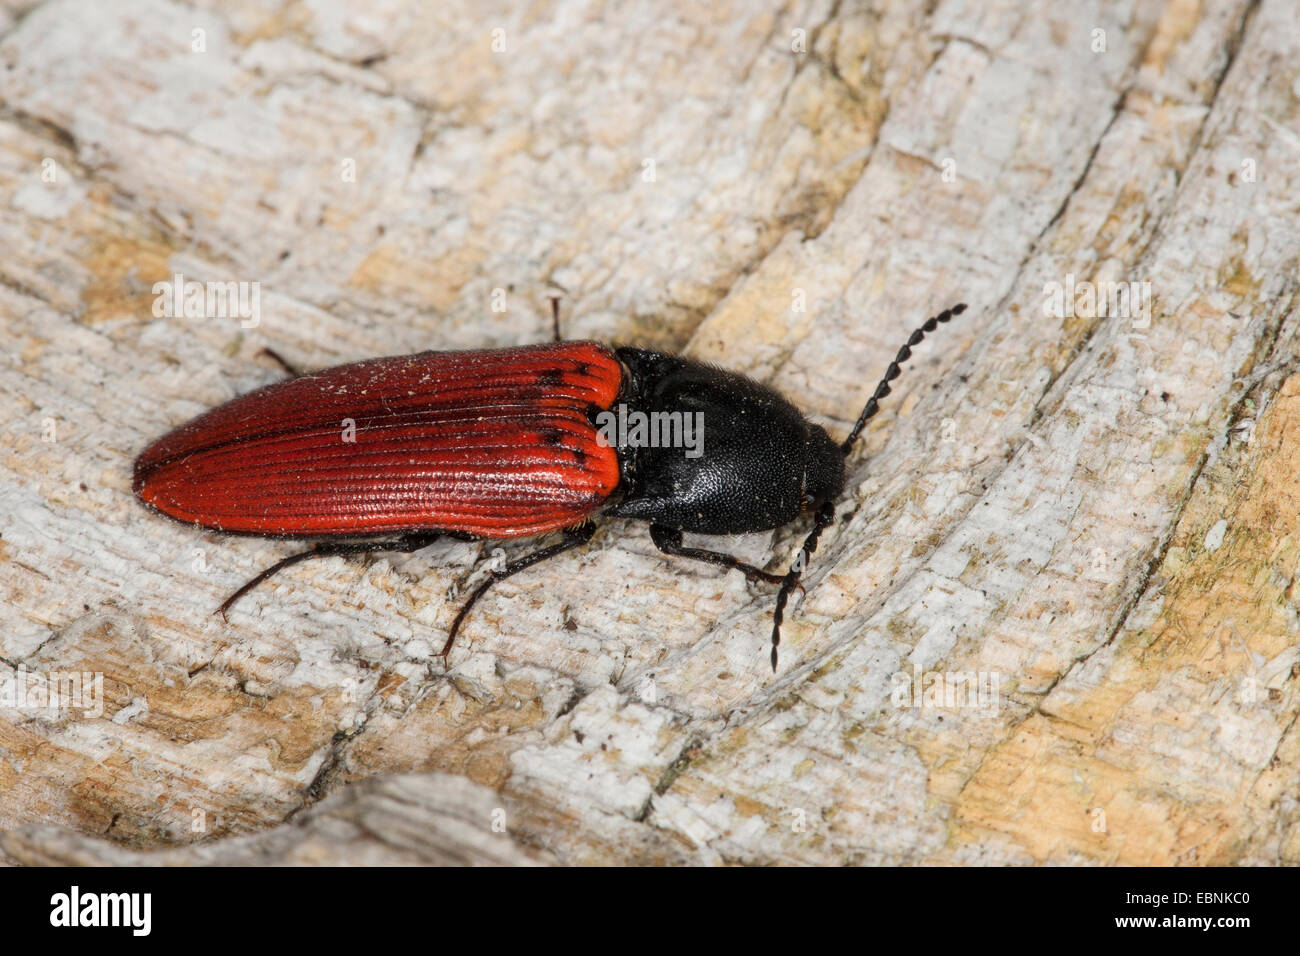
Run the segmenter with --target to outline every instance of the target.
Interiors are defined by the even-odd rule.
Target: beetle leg
[[[542,561],[584,544],[590,540],[595,531],[595,524],[586,523],[565,531],[564,539],[557,544],[517,559],[499,570],[493,570],[485,581],[478,586],[459,610],[450,628],[448,637],[439,655],[443,660],[445,669],[448,655],[461,625],[470,610],[492,585]]]
[[[278,364],[292,377],[297,377],[301,375],[301,371],[291,364],[278,353],[272,349],[264,347],[259,351],[258,355],[265,355],[270,358]]]
[[[751,581],[761,581],[772,584],[781,584],[786,580],[786,576],[767,572],[745,563],[730,555],[712,550],[682,547],[682,532],[662,525],[651,524],[650,533],[653,541],[659,550],[666,554],[689,558],[740,571]]]
[[[552,311],[553,341],[557,343],[562,341],[560,322],[560,312],[559,305],[561,296],[553,295],[549,297],[551,303]]]
[[[377,542],[323,542],[310,549],[289,556],[277,562],[248,581],[226,599],[214,613],[220,613],[225,621],[227,611],[246,593],[284,568],[310,558],[384,551],[401,552],[413,552],[429,545],[442,534],[437,532],[416,532],[393,540]]]

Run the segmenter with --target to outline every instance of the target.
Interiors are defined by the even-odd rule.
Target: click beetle
[[[579,341],[489,350],[437,351],[362,361],[307,374],[294,375],[213,409],[151,443],[134,462],[133,492],[147,505],[176,520],[221,532],[309,540],[313,546],[279,561],[240,587],[217,609],[223,615],[240,597],[281,569],[309,557],[421,549],[439,537],[505,540],[562,532],[562,540],[494,569],[459,608],[440,655],[445,662],[465,616],[492,584],[591,540],[597,516],[644,520],[659,551],[740,571],[750,580],[778,585],[770,657],[775,672],[784,610],[845,486],[846,458],[915,344],[966,308],[961,303],[930,318],[913,332],[886,370],[846,439],[837,443],[774,389],[712,365],[654,351]],[[814,523],[790,570],[772,574],[723,552],[683,546],[683,533],[730,535],[779,529],[807,512]],[[703,442],[694,453],[609,424],[616,408],[619,415],[701,422]]]

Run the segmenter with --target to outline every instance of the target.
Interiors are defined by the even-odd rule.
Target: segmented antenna
[[[960,303],[928,319],[912,333],[888,367],[847,438],[839,447],[846,458],[852,450],[865,425],[879,410],[878,401],[891,393],[890,382],[900,375],[900,364],[911,358],[911,349],[922,341],[926,335],[966,310],[966,303]],[[781,625],[790,594],[800,585],[800,579],[812,556],[822,533],[834,520],[835,502],[823,502],[819,506],[814,519],[814,524],[791,568],[784,577],[777,598],[772,636],[771,664],[774,674],[777,668]]]
[[[964,312],[967,307],[965,303],[960,303],[928,319],[912,333],[908,340],[900,349],[895,358],[890,364],[849,435],[841,445],[841,451],[847,456],[851,451],[865,425],[879,410],[878,401],[890,394],[891,390],[889,383],[900,375],[900,364],[906,361],[911,355],[911,349],[922,341],[927,333],[933,333],[938,325],[946,323],[954,317]]]
[[[772,637],[771,662],[773,672],[776,673],[778,662],[778,648],[780,641],[780,629],[789,596],[799,584],[801,575],[816,548],[821,532],[834,521],[834,501],[822,503],[814,519],[814,525],[795,561],[785,576],[777,596]]]

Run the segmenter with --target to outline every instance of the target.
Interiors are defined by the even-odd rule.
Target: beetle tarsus
[[[425,533],[421,532],[382,542],[332,542],[320,543],[307,550],[287,556],[253,577],[228,597],[215,611],[228,621],[227,612],[245,594],[284,568],[309,558],[347,555],[386,551],[395,552],[413,552],[427,546],[439,537],[440,533]]]
[[[682,546],[683,536],[681,531],[662,525],[651,524],[650,529],[651,537],[657,548],[663,553],[697,560],[742,572],[752,582],[763,582],[771,584],[781,584],[785,579],[785,575],[772,573],[743,562],[728,554],[707,549],[687,548]]]
[[[228,621],[227,612],[240,598],[259,584],[286,567],[308,558],[320,555],[318,550],[314,548],[306,551],[296,553],[278,561],[249,580],[224,600],[214,613],[220,613],[224,621]]]
[[[563,341],[561,335],[559,302],[561,297],[557,295],[552,295],[548,297],[551,303],[553,334],[553,341],[557,343]]]
[[[258,355],[264,355],[270,358],[278,364],[292,377],[299,377],[302,373],[298,368],[285,359],[276,351],[268,347],[264,347],[259,351]]]
[[[585,523],[565,531],[564,539],[556,544],[512,561],[502,569],[493,571],[472,593],[459,610],[450,628],[445,644],[437,656],[442,657],[446,668],[449,654],[462,623],[478,600],[496,583],[540,562],[587,543],[595,533],[595,524]]]

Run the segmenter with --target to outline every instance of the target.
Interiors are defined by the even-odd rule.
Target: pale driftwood
[[[520,7],[497,18],[413,2],[362,7],[76,2],[4,5],[0,121],[0,317],[5,325],[0,652],[9,671],[103,673],[105,714],[0,710],[0,846],[13,862],[231,861],[1300,863],[1300,747],[1295,569],[1300,556],[1300,417],[1295,307],[1300,141],[1294,118],[1300,33],[1290,0],[1075,4],[882,1],[861,12],[831,3]],[[430,660],[485,547],[453,543],[413,556],[301,565],[245,601],[224,625],[210,613],[224,595],[288,546],[198,533],[144,512],[130,496],[130,462],[146,442],[195,412],[277,377],[260,346],[314,367],[375,354],[545,339],[548,293],[563,288],[569,333],[683,349],[773,382],[841,435],[902,337],[931,310],[965,299],[971,311],[917,354],[853,461],[844,522],[825,535],[775,677],[768,671],[769,589],[660,558],[639,525],[608,525],[587,549],[501,586],[477,611],[447,677]],[[154,317],[152,284],[179,272],[192,279],[260,282],[262,322]],[[1044,287],[1068,280],[1150,282],[1151,318],[1048,315]],[[934,672],[995,677],[997,706],[908,706],[896,680]],[[802,528],[740,542],[748,559],[785,565]]]
[[[510,814],[496,793],[463,777],[433,773],[372,777],[342,788],[298,817],[269,831],[172,849],[138,852],[105,838],[94,838],[62,827],[30,825],[0,834],[0,848],[12,860],[25,865],[191,865],[532,865],[547,858],[521,846],[510,833]]]

